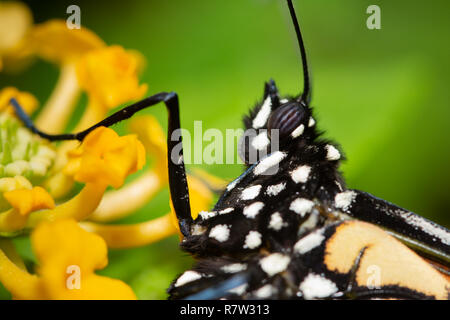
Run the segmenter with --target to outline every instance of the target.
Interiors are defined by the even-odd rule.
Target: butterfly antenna
[[[310,79],[308,66],[307,62],[305,46],[304,45],[303,40],[298,21],[293,4],[292,5],[292,0],[287,0],[288,5],[290,13],[295,30],[298,42],[301,55],[303,70],[303,75],[304,87],[302,95],[300,97],[299,101],[302,101],[308,105],[309,105],[311,98],[311,94]]]

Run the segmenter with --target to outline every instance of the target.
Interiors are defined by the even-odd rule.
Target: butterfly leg
[[[13,107],[18,117],[28,129],[42,137],[51,141],[64,140],[77,140],[81,141],[92,131],[96,128],[102,126],[109,127],[121,121],[129,118],[139,111],[157,104],[161,102],[165,103],[168,113],[168,134],[167,138],[168,148],[168,165],[169,185],[173,204],[178,220],[181,232],[185,236],[190,235],[190,226],[192,222],[187,181],[183,157],[182,139],[180,129],[179,105],[178,96],[175,92],[162,92],[146,98],[122,109],[87,129],[78,133],[68,134],[48,134],[36,128],[32,121],[14,97],[10,102]]]

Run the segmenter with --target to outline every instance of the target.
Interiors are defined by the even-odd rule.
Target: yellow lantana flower
[[[135,135],[128,135],[120,138],[112,129],[104,127],[99,127],[93,131],[84,139],[82,144],[76,149],[68,152],[69,160],[65,172],[73,176],[76,181],[87,183],[97,183],[106,185],[110,185],[116,188],[120,187],[128,175],[142,168],[145,163],[145,148]]]
[[[98,206],[107,187],[110,185],[117,188],[121,186],[127,176],[142,168],[145,163],[145,149],[135,135],[130,135],[122,137],[118,136],[112,129],[103,127],[98,127],[88,134],[78,148],[69,152],[69,161],[66,166],[65,171],[77,181],[85,183],[84,187],[77,196],[62,204],[58,205],[55,209],[32,213],[27,226],[34,227],[41,221],[45,221],[58,219],[73,218],[77,220],[82,220],[89,216]]]
[[[52,209],[56,206],[53,199],[46,190],[38,186],[39,187],[18,189],[5,192],[3,195],[5,199],[9,202],[12,208],[6,212],[0,213],[0,232],[12,232],[17,231],[25,227],[29,214],[34,211],[44,209]]]
[[[86,136],[83,142],[72,141],[56,144],[40,138],[27,129],[12,115],[9,100],[14,97],[29,114],[37,106],[37,100],[31,95],[12,88],[6,88],[0,92],[0,209],[0,233],[5,238],[0,238],[0,280],[16,299],[111,299],[134,298],[134,293],[122,282],[95,275],[94,271],[106,266],[106,247],[125,248],[146,245],[177,233],[177,224],[173,210],[158,218],[131,225],[103,224],[132,214],[147,203],[168,185],[166,137],[156,119],[150,116],[136,117],[131,120],[131,131],[136,134],[119,137],[112,129],[99,127]],[[143,58],[139,53],[116,46],[108,46],[93,33],[85,28],[69,30],[63,20],[52,20],[39,25],[29,25],[20,42],[40,58],[60,66],[60,76],[53,92],[35,120],[36,127],[48,133],[62,133],[83,89],[88,94],[88,104],[75,130],[80,131],[102,120],[110,109],[142,97],[148,86],[139,82],[138,76],[143,64]],[[194,218],[198,212],[209,209],[213,199],[212,184],[221,184],[199,170],[187,176],[190,189],[191,208]],[[29,274],[9,238],[32,232],[32,244],[39,261],[37,274]],[[126,177],[142,168],[145,162],[145,152],[153,157],[154,164],[131,182],[124,184]],[[73,189],[74,181],[85,184],[80,192],[72,198],[66,198]],[[68,286],[66,280],[77,272],[76,266],[80,267],[81,283],[72,277]],[[83,228],[98,234],[91,234],[78,228],[75,221],[79,221]],[[2,23],[2,2],[0,8],[0,27]],[[108,186],[121,189],[106,191]],[[0,47],[0,60],[5,57]],[[67,274],[67,267],[71,267],[72,274]],[[82,290],[76,289],[79,283]]]
[[[130,287],[121,281],[98,275],[93,272],[107,266],[107,248],[103,239],[99,236],[82,230],[74,220],[60,220],[52,223],[44,223],[38,226],[31,235],[31,240],[33,249],[39,262],[36,275],[30,274],[16,265],[0,249],[0,280],[3,284],[12,294],[14,299],[105,299],[137,299]]]
[[[75,61],[90,51],[103,47],[106,44],[97,35],[88,29],[83,27],[79,29],[68,29],[66,21],[59,19],[54,19],[45,22],[34,27],[30,37],[30,44],[38,55],[44,59],[60,65]]]
[[[109,109],[117,106],[128,101],[141,98],[147,90],[147,85],[144,84],[140,85],[137,77],[139,64],[139,58],[135,54],[125,51],[121,46],[111,46],[89,52],[81,58],[77,66],[77,73],[80,85],[91,97],[96,99],[101,105]]]
[[[20,189],[7,192],[4,193],[4,196],[11,205],[22,215],[26,215],[31,212],[37,210],[50,208],[54,208],[55,204],[53,199],[46,190],[39,186],[31,189]]]

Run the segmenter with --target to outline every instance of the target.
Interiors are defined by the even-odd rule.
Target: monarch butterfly
[[[450,287],[447,277],[450,263],[450,231],[424,218],[362,191],[348,189],[338,169],[342,157],[339,148],[332,142],[321,138],[310,105],[311,95],[310,80],[305,48],[292,1],[286,0],[296,33],[302,59],[304,86],[302,94],[290,97],[281,97],[273,80],[265,83],[263,100],[244,119],[245,129],[253,129],[256,134],[243,140],[241,153],[247,168],[239,177],[230,183],[212,210],[200,213],[197,219],[193,220],[190,210],[188,189],[182,153],[173,161],[172,152],[181,142],[181,136],[173,135],[180,127],[178,96],[173,92],[158,93],[123,109],[84,131],[73,134],[50,135],[36,128],[15,99],[10,100],[18,116],[31,131],[49,140],[83,140],[88,133],[100,126],[110,126],[131,116],[142,109],[164,102],[169,113],[168,142],[168,164],[170,191],[183,239],[180,246],[199,260],[197,264],[174,280],[169,289],[170,298],[209,299],[292,299],[400,298],[415,299],[448,299]],[[251,159],[255,150],[266,155]],[[279,144],[277,150],[273,151],[275,141]]]

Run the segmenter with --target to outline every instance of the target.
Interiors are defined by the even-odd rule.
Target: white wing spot
[[[306,277],[300,285],[299,288],[303,294],[304,299],[309,299],[322,298],[329,297],[338,291],[338,289],[335,283],[319,275],[311,273]]]
[[[450,235],[448,231],[444,228],[429,221],[410,212],[401,212],[400,215],[410,224],[422,230],[432,236],[439,238],[445,245],[450,245]]]
[[[350,208],[352,203],[355,199],[357,195],[356,192],[352,191],[347,191],[336,194],[335,197],[334,201],[335,203],[335,207],[344,210],[344,211],[349,209]]]
[[[259,194],[262,186],[260,185],[254,185],[243,190],[241,195],[241,199],[244,200],[251,200],[257,197]]]
[[[326,156],[327,160],[331,161],[335,161],[340,159],[341,156],[340,153],[337,148],[332,145],[326,145],[325,147],[327,151],[327,155]]]
[[[310,212],[314,206],[314,202],[304,198],[298,198],[291,202],[289,209],[299,214],[303,217],[307,214],[306,213]]]
[[[286,255],[284,255],[280,253],[273,253],[261,259],[260,264],[262,269],[268,276],[272,276],[281,272],[285,271],[290,262],[290,257]]]
[[[260,211],[264,206],[264,203],[262,202],[255,202],[251,204],[243,208],[243,214],[248,218],[252,219],[256,217],[256,215],[258,215]]]
[[[268,186],[266,190],[266,194],[270,196],[274,196],[277,195],[286,188],[286,184],[285,182],[281,182],[281,183],[274,185]]]
[[[262,239],[261,241],[262,236],[259,232],[255,231],[250,231],[247,235],[245,239],[245,242],[243,248],[246,249],[254,249],[261,245],[262,241]]]
[[[229,226],[222,224],[214,227],[210,230],[209,237],[215,239],[220,242],[224,242],[228,240],[229,238],[230,233],[230,229]]]
[[[296,183],[306,183],[309,177],[311,171],[311,167],[307,165],[303,165],[298,167],[291,172],[291,176],[292,180]]]

